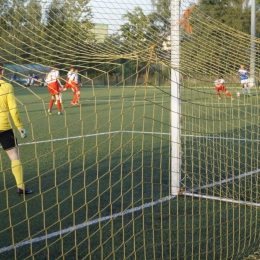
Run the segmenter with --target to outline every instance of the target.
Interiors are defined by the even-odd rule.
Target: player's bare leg
[[[71,103],[73,105],[79,105],[80,91],[78,91],[74,90],[73,93],[74,97]]]
[[[75,104],[78,105],[79,105],[80,91],[77,91],[76,94],[76,99]]]
[[[62,105],[62,93],[59,94],[60,102]]]
[[[60,98],[60,102],[62,105],[62,93],[59,94]],[[55,102],[55,105],[57,105],[57,99]]]
[[[250,95],[250,88],[248,83],[246,84],[244,85],[246,85],[248,94]]]
[[[48,112],[50,116],[52,113],[52,108],[55,100],[55,96],[52,96],[51,100],[50,100]]]
[[[57,103],[58,109],[58,115],[61,115],[62,114],[61,109],[60,95],[60,93],[56,95],[55,95]]]
[[[242,86],[243,95],[244,94],[246,94],[245,84],[240,85]]]
[[[234,99],[229,91],[226,91],[227,96],[231,98],[233,101]]]
[[[75,105],[76,95],[76,91],[73,89],[72,88],[73,100],[71,102],[72,105]]]

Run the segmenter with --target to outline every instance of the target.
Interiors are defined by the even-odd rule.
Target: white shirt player
[[[78,75],[77,73],[73,73],[73,71],[69,77],[70,82],[74,81],[76,84],[79,84],[79,80]]]
[[[46,82],[47,84],[55,82],[59,77],[59,71],[57,70],[53,70],[49,72],[46,77]]]
[[[225,80],[222,78],[219,79],[214,82],[215,86],[225,85],[223,84],[225,84]]]
[[[67,74],[67,78],[71,78],[70,77],[73,72],[71,71],[70,70]]]
[[[245,68],[243,70],[242,68],[238,70],[238,73],[242,82],[242,80],[247,80],[248,79],[248,75],[247,75],[249,72],[249,70]]]
[[[247,69],[241,65],[241,67],[238,71],[238,76],[239,74],[241,82],[242,86],[244,84],[248,84],[248,74],[250,71],[251,70]]]

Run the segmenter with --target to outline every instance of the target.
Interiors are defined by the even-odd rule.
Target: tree
[[[157,32],[160,32],[161,35],[163,35],[170,30],[171,26],[171,9],[170,11],[171,4],[171,0],[151,0],[151,3],[154,8],[154,11],[151,13],[150,18],[151,26],[153,26],[155,31],[155,27]]]
[[[245,33],[250,34],[251,22],[251,7],[248,0],[240,1],[234,0],[236,1],[224,0],[202,0],[199,4],[199,9],[206,14],[212,18],[220,22]],[[257,19],[260,18],[260,11],[258,7],[257,12]],[[257,31],[260,32],[260,24],[257,24]]]
[[[121,26],[119,30],[120,39],[127,47],[128,48],[135,49],[141,44],[143,45],[147,39],[147,34],[149,30],[149,20],[147,16],[145,15],[140,7],[136,7],[132,13],[128,12],[124,15],[122,17],[126,22],[122,25]]]
[[[34,23],[36,18],[30,19],[31,14],[26,8],[31,4],[24,0],[19,0],[15,2],[5,1],[1,0],[1,28],[0,33],[4,43],[0,45],[4,45],[7,55],[9,55],[8,60],[15,61],[19,56],[20,63],[24,61],[20,59],[20,57],[26,59],[30,59],[31,48],[32,44],[31,43],[32,27],[30,21]]]
[[[47,36],[46,41],[46,46],[48,46],[48,50],[47,50],[51,56],[50,49],[52,49],[53,58],[59,63],[66,63],[66,55],[70,54],[80,57],[80,53],[84,50],[84,43],[90,38],[94,35],[90,33],[90,29],[94,26],[92,25],[91,20],[92,15],[91,10],[87,5],[89,2],[89,0],[81,0],[75,1],[69,0],[65,2],[61,2],[58,0],[54,0],[51,5],[46,12],[45,27],[44,31]],[[67,44],[69,40],[69,42],[71,47],[68,51]],[[52,58],[48,58],[49,60]]]

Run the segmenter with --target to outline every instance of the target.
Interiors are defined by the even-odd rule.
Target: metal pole
[[[250,86],[255,86],[255,45],[256,27],[256,2],[255,0],[251,0],[251,41],[250,58],[250,79],[251,77],[250,84],[251,82]]]
[[[171,195],[178,195],[180,190],[181,168],[181,156],[180,150],[181,146],[180,119],[180,113],[181,109],[180,104],[180,76],[179,72],[180,60],[180,27],[179,23],[180,17],[180,0],[171,0],[171,21],[172,25],[171,38]]]

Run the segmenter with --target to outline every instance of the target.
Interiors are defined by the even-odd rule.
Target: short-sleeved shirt
[[[241,80],[245,80],[248,79],[248,75],[247,74],[249,73],[249,69],[239,69],[238,72],[239,75]]]
[[[71,78],[70,77],[73,72],[71,71],[70,70],[67,74],[67,78]]]
[[[12,85],[0,79],[0,131],[5,131],[11,129],[12,129],[11,121],[10,120],[9,115],[10,113],[14,123],[18,130],[22,129],[23,127],[20,117],[16,102],[14,95],[14,90]]]
[[[76,73],[72,73],[69,78],[71,82],[72,81],[75,82],[77,85],[79,82],[78,74]]]
[[[56,79],[58,79],[60,75],[59,76],[59,71],[57,70],[52,70],[47,74],[46,79],[47,80],[45,80],[47,84],[52,83],[56,81],[58,80]]]
[[[224,85],[225,84],[225,80],[223,79],[219,79],[214,82],[215,86]]]

